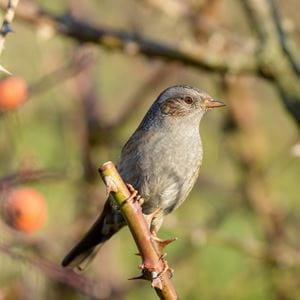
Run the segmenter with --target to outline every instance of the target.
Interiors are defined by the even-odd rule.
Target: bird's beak
[[[204,107],[207,108],[215,108],[219,107],[226,106],[223,102],[217,100],[211,99],[205,99],[203,103]]]

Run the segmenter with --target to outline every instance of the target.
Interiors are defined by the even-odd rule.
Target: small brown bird
[[[122,149],[120,160],[117,167],[123,179],[137,189],[144,200],[142,207],[143,213],[151,216],[151,233],[156,234],[162,224],[164,216],[175,210],[186,199],[196,180],[201,163],[203,151],[199,131],[199,124],[202,117],[208,109],[224,106],[222,102],[216,101],[204,91],[190,86],[179,85],[170,87],[163,91],[154,102],[137,129]],[[66,266],[70,265],[82,270],[94,256],[101,245],[126,224],[119,210],[114,207],[109,196],[105,204],[103,211],[94,224],[83,238],[69,253],[63,260],[62,265]]]

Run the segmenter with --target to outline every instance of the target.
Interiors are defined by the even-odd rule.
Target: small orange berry
[[[27,233],[31,233],[36,231],[44,224],[47,214],[47,208],[45,200],[42,194],[34,189],[30,188],[17,188],[10,192],[5,202],[4,209],[4,213],[7,224],[17,230]]]
[[[26,99],[28,94],[28,90],[26,82],[21,78],[15,76],[11,76],[4,79],[0,80],[0,110],[5,111],[16,109],[19,106],[24,103]]]

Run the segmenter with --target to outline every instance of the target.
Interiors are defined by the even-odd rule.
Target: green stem
[[[143,272],[140,279],[145,279],[151,281],[152,285],[155,289],[157,294],[161,299],[168,300],[178,299],[175,289],[171,280],[169,277],[170,274],[166,268],[166,264],[164,260],[162,260],[152,240],[151,233],[147,222],[145,219],[140,206],[137,202],[131,201],[124,201],[131,196],[131,194],[126,185],[122,179],[115,166],[112,162],[105,162],[99,169],[100,174],[107,187],[111,190],[111,194],[119,207],[122,214],[127,223],[143,261],[141,268]]]

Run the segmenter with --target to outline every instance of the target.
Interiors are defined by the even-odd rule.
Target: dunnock
[[[223,103],[215,100],[204,91],[190,86],[180,85],[170,87],[163,91],[154,102],[137,129],[122,149],[120,160],[117,167],[123,179],[137,189],[144,200],[142,207],[143,213],[151,216],[150,227],[154,236],[162,224],[164,216],[175,210],[186,199],[196,180],[201,163],[203,150],[199,133],[199,124],[202,117],[208,109],[223,106]],[[63,266],[71,265],[81,269],[93,258],[100,246],[126,224],[120,212],[113,204],[109,197],[100,216],[84,237],[69,253],[62,262]]]

